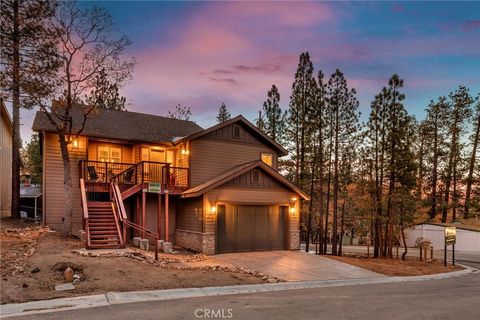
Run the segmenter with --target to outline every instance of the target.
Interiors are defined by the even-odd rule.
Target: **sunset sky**
[[[320,69],[328,76],[338,67],[344,73],[351,87],[357,88],[361,112],[367,116],[371,99],[385,85],[392,73],[398,73],[405,80],[406,108],[420,118],[429,100],[453,91],[459,84],[466,84],[474,95],[480,91],[480,2],[242,2],[98,2],[110,11],[117,24],[117,32],[127,34],[133,42],[127,54],[135,57],[138,63],[133,80],[122,92],[129,102],[128,110],[163,115],[179,104],[192,107],[192,119],[204,127],[214,124],[219,105],[224,101],[233,115],[242,114],[253,121],[272,83],[280,88],[282,107],[287,108],[294,75],[300,52],[309,51],[317,74]],[[22,111],[23,120],[22,137],[29,139],[33,112]]]

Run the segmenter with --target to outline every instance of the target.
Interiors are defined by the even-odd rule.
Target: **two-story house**
[[[300,200],[309,200],[309,196],[277,172],[278,158],[287,155],[286,150],[241,116],[205,129],[192,122],[133,112],[100,109],[89,118],[82,134],[69,145],[73,178],[76,182],[72,194],[75,206],[73,219],[74,229],[86,231],[86,248],[122,247],[135,235],[147,238],[151,236],[171,242],[178,246],[209,254],[229,252],[299,248],[299,220]],[[33,126],[34,130],[40,132],[43,158],[44,223],[54,229],[62,230],[64,213],[63,170],[58,138],[44,113],[38,111]],[[74,123],[82,120],[74,116]]]

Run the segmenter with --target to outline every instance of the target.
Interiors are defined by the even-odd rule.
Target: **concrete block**
[[[75,288],[73,284],[71,283],[63,283],[65,284],[60,284],[55,286],[55,290],[58,291],[63,291],[74,290]]]
[[[157,245],[158,245],[158,249],[161,251],[163,251],[163,245],[165,241],[163,240],[158,240]]]
[[[86,238],[86,232],[82,230],[79,231],[80,237],[80,239],[82,243],[86,243],[87,239]]]
[[[163,252],[166,253],[172,253],[172,243],[170,242],[164,242],[163,245]]]
[[[149,240],[147,239],[141,239],[140,242],[140,249],[148,251],[149,249]]]
[[[133,245],[137,247],[141,246],[140,245],[140,243],[141,237],[133,237]]]

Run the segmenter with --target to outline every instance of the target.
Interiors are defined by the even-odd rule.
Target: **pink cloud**
[[[480,20],[468,20],[463,23],[462,30],[467,32],[480,29]]]

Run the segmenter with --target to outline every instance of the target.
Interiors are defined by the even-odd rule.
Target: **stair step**
[[[112,245],[96,244],[92,244],[88,247],[91,249],[111,249],[122,248],[122,246],[120,245]]]
[[[117,236],[118,235],[117,230],[102,230],[100,231],[90,230],[90,234],[93,235],[107,235],[105,236],[113,235]]]

